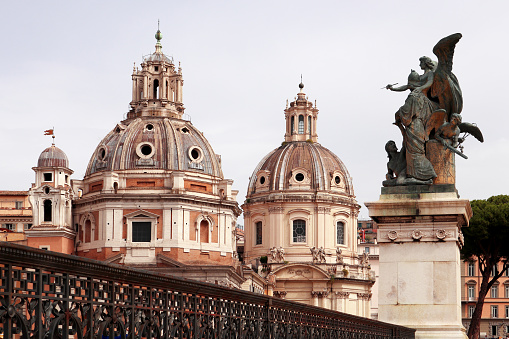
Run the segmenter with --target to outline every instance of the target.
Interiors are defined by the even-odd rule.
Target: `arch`
[[[218,238],[216,239],[212,231],[215,224],[213,219],[208,215],[202,214],[197,217],[195,224],[195,230],[196,234],[195,239],[197,242],[204,243],[213,243],[218,242]],[[216,233],[217,237],[220,236]]]
[[[298,134],[304,134],[304,117],[303,115],[299,115],[298,120]]]
[[[153,99],[159,99],[159,80],[157,79],[155,79],[153,83]]]
[[[200,242],[203,243],[203,242],[208,243],[210,242],[209,231],[210,228],[209,225],[208,221],[206,219],[202,219],[200,222],[199,230],[200,232]]]
[[[96,226],[95,218],[94,218],[93,214],[89,212],[81,216],[80,222],[81,230],[80,235],[80,239],[83,243],[90,242],[94,240],[94,233]]]
[[[52,201],[48,199],[45,199],[43,203],[43,221],[46,222],[51,222],[52,220]]]

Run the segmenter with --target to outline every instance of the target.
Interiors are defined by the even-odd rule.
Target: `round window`
[[[150,131],[153,130],[154,126],[151,124],[147,124],[146,126],[146,130]]]
[[[260,184],[263,185],[264,184],[266,180],[264,176],[261,176],[260,179]]]
[[[98,154],[98,159],[102,161],[105,159],[107,152],[106,153],[106,148],[103,146],[99,149]]]
[[[334,180],[336,184],[340,184],[341,180],[339,176],[335,176]]]
[[[203,153],[201,149],[201,148],[194,146],[189,149],[188,154],[190,158],[193,162],[201,162],[203,158]]]
[[[138,144],[136,148],[136,154],[141,158],[146,159],[150,158],[155,154],[155,150],[154,145],[148,142],[143,142],[139,144]]]
[[[152,147],[150,145],[146,144],[141,147],[141,153],[146,156],[150,155],[152,152]]]
[[[304,174],[300,173],[297,173],[295,176],[295,180],[300,182],[304,180],[305,176],[304,178]]]
[[[49,187],[45,187],[44,190],[45,194],[49,194],[50,190]]]

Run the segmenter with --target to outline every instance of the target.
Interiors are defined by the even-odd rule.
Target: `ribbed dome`
[[[50,146],[43,151],[39,157],[38,162],[38,167],[62,167],[69,168],[69,162],[67,157],[65,153],[60,149],[54,145]]]
[[[155,169],[170,170],[195,171],[223,178],[222,172],[218,157],[202,133],[193,126],[190,121],[170,118],[154,117],[142,117],[129,121],[128,125],[119,124],[100,142],[91,158],[87,169],[86,176],[101,171],[106,171]]]
[[[350,176],[344,164],[336,155],[326,148],[317,143],[305,142],[291,142],[285,144],[269,153],[256,167],[250,180],[247,196],[260,192],[290,190],[292,189],[318,191],[326,191],[333,190],[343,192],[349,195],[354,195],[353,187]]]

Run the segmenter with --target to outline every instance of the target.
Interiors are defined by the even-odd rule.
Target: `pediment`
[[[123,216],[126,218],[158,218],[159,216],[159,215],[145,210],[139,209],[139,210],[132,212]]]

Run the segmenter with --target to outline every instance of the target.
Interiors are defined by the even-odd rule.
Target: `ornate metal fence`
[[[0,338],[87,338],[91,339],[120,338],[289,338],[414,338],[414,330],[368,319],[256,294],[124,267],[87,259],[0,242]]]

